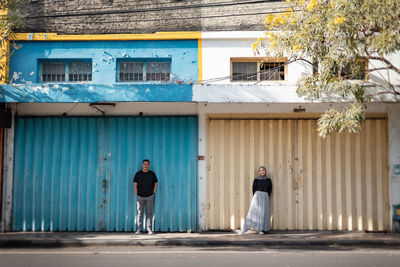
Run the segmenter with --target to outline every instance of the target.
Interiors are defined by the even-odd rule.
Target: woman
[[[259,176],[254,179],[253,184],[253,196],[248,214],[244,225],[242,231],[241,229],[240,235],[243,235],[247,230],[252,229],[262,234],[265,232],[270,230],[270,215],[269,198],[272,191],[272,183],[271,179],[266,176],[266,168],[262,165],[259,169]]]

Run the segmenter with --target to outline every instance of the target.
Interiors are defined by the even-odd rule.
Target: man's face
[[[147,172],[149,168],[150,163],[147,161],[145,161],[145,163],[144,161],[142,165],[143,171]]]

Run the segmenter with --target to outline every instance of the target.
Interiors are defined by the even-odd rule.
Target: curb
[[[343,247],[352,247],[365,248],[370,247],[392,249],[400,249],[400,240],[342,240],[338,241],[334,240],[288,240],[284,241],[268,240],[207,240],[203,239],[197,240],[114,240],[83,240],[55,239],[51,240],[47,239],[31,239],[17,240],[0,240],[0,249],[23,248],[56,248],[79,247],[97,247],[120,246],[161,247],[180,247],[184,246],[191,247],[252,247],[257,248],[268,247],[279,248],[277,247],[288,248],[303,248],[307,247],[312,248]]]

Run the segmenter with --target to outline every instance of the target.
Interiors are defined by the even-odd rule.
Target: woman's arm
[[[267,192],[270,197],[272,190],[272,183],[271,179],[268,178],[267,181]]]

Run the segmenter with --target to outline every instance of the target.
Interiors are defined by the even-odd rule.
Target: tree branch
[[[372,72],[382,70],[387,70],[391,68],[387,67],[381,67],[383,68],[380,68],[370,69],[366,71],[370,73]]]
[[[388,67],[390,69],[398,73],[399,75],[400,73],[400,69],[394,66],[390,61],[383,57],[377,57],[368,55],[368,59],[377,60],[384,62]]]
[[[400,96],[400,92],[396,91],[392,92],[393,91],[383,91],[385,92],[380,92],[371,94],[365,95],[365,98],[369,97],[373,97],[374,96],[387,94],[398,95]]]

